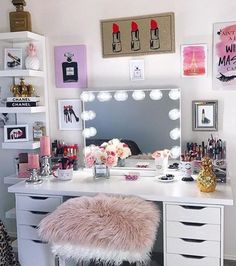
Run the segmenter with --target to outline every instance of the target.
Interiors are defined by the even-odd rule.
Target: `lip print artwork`
[[[213,56],[213,88],[218,89],[236,89],[236,22],[232,22],[230,23],[218,23],[214,25],[214,44],[213,49],[214,47]]]
[[[174,13],[163,13],[147,16],[143,16],[127,18],[103,20],[101,22],[102,41],[103,57],[129,56],[136,55],[144,54],[165,53],[171,53],[175,51],[174,21]]]

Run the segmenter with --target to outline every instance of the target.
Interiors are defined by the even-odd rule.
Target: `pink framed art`
[[[202,77],[207,76],[207,45],[205,44],[191,44],[189,45],[182,45],[181,48],[181,73],[182,77],[197,77],[201,76]]]

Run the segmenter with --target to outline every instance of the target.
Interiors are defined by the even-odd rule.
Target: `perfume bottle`
[[[67,83],[70,82],[78,82],[78,66],[77,62],[73,62],[72,59],[72,57],[75,55],[69,52],[68,52],[63,55],[66,57],[66,62],[64,62],[62,63],[63,77],[63,82]]]
[[[31,22],[31,16],[29,12],[25,11],[24,10],[24,6],[26,6],[26,4],[25,0],[12,0],[12,4],[16,7],[16,11],[15,12],[11,12],[9,13],[10,23],[10,28],[11,32],[24,31],[32,31]]]

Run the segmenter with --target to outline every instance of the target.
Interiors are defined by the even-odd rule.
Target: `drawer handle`
[[[199,206],[195,206],[183,205],[179,205],[183,208],[188,209],[200,210],[205,208],[207,207]]]
[[[38,229],[39,227],[34,225],[31,225],[29,226],[35,229]]]
[[[190,242],[201,243],[207,241],[205,240],[192,239],[182,238],[181,239],[186,242]]]
[[[31,198],[37,200],[44,200],[48,199],[48,197],[44,197],[32,196],[28,196]]]
[[[31,240],[36,243],[46,244],[48,243],[43,241],[37,240]]]
[[[188,258],[198,259],[202,259],[206,257],[204,256],[199,256],[191,255],[179,254],[182,256]]]
[[[49,213],[48,212],[38,211],[28,211],[31,212],[33,214],[45,215]]]
[[[200,226],[198,227],[203,226],[205,225],[205,223],[201,223],[187,222],[180,222],[183,224],[187,226]]]

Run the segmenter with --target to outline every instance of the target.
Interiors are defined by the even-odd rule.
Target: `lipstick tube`
[[[152,19],[151,18],[150,27],[150,49],[155,50],[160,48],[160,47],[159,30],[158,25],[156,20]]]
[[[113,31],[112,36],[113,40],[112,45],[112,51],[115,52],[120,52],[122,49],[121,40],[120,36],[119,25],[115,23],[113,23]]]
[[[131,50],[133,51],[137,51],[141,49],[139,37],[139,33],[138,24],[134,21],[132,21],[131,24]]]

